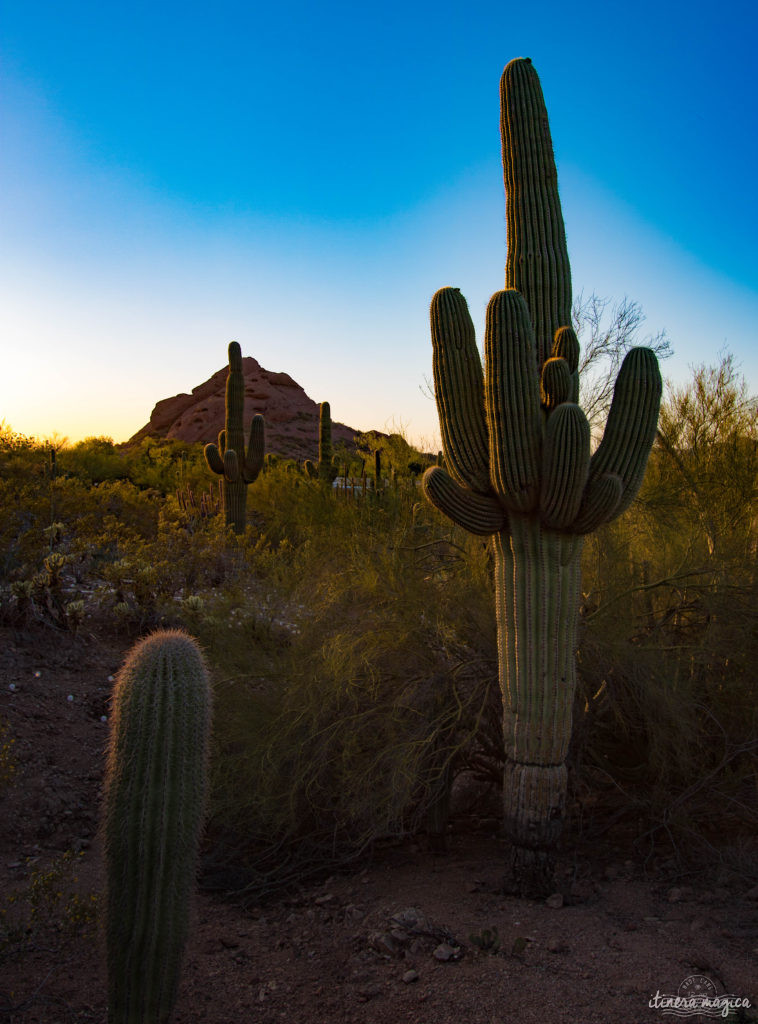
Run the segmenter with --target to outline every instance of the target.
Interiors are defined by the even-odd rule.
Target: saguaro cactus
[[[645,347],[631,350],[621,366],[602,442],[591,457],[589,424],[578,404],[578,341],[570,325],[571,281],[550,131],[539,78],[528,58],[509,62],[501,79],[501,124],[508,244],[505,290],[494,294],[487,309],[484,374],[466,301],[456,288],[442,288],[431,303],[435,395],[440,419],[446,469],[431,467],[424,476],[425,495],[446,515],[472,533],[492,537],[500,681],[503,699],[506,760],[504,775],[505,827],[511,843],[507,887],[523,895],[543,895],[553,887],[554,851],[563,823],[567,782],[565,760],[571,733],[582,536],[623,512],[638,492],[655,435],[662,384],[655,354]]]
[[[319,435],[318,464],[314,465],[311,460],[306,460],[305,469],[309,476],[330,484],[335,480],[338,472],[333,456],[330,409],[329,402],[321,402],[319,409]]]
[[[257,479],[264,463],[265,427],[263,416],[255,415],[251,422],[248,446],[245,450],[243,422],[244,402],[244,382],[241,350],[239,344],[233,340],[228,348],[229,370],[226,386],[225,413],[225,429],[218,434],[218,445],[211,443],[205,446],[204,453],[208,467],[222,478],[224,506],[227,525],[232,525],[237,533],[244,532],[247,487]]]
[[[186,632],[158,631],[137,644],[128,655],[115,684],[106,777],[104,828],[107,874],[107,941],[109,1024],[163,1024],[168,1020],[177,992],[182,957],[188,931],[190,897],[195,881],[199,835],[203,820],[206,791],[206,769],[211,703],[209,678],[198,646]]]

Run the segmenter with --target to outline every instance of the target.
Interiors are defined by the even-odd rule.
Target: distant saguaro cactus
[[[563,825],[567,780],[565,761],[571,734],[583,535],[620,514],[631,503],[641,484],[656,430],[662,382],[654,353],[648,348],[631,349],[620,370],[602,442],[591,457],[589,424],[578,404],[578,341],[571,327],[571,277],[551,139],[540,81],[529,58],[509,62],[501,79],[501,124],[508,244],[505,289],[491,297],[487,312],[483,374],[467,304],[457,288],[442,288],[431,303],[435,395],[440,419],[445,468],[431,467],[424,476],[424,493],[443,513],[472,533],[492,537],[500,683],[503,697],[506,762],[504,776],[505,828],[512,843],[507,886],[522,895],[541,895],[553,890],[554,850]]]
[[[188,928],[191,895],[195,882],[199,837],[203,821],[207,784],[207,754],[212,696],[206,666],[195,641],[181,630],[159,631],[139,642],[129,653],[115,683],[105,790],[104,831],[107,874],[106,946],[107,950],[109,1024],[166,1024],[175,1001]]]
[[[225,418],[225,429],[218,434],[218,445],[210,443],[205,446],[204,453],[210,471],[222,476],[224,504],[227,525],[232,525],[237,533],[244,532],[247,487],[256,480],[264,464],[265,428],[263,416],[259,414],[254,416],[251,423],[248,445],[245,450],[243,421],[244,403],[244,382],[241,349],[237,341],[232,341],[228,347],[229,370],[226,385]]]
[[[319,435],[318,464],[316,465],[310,460],[305,460],[305,469],[309,476],[330,484],[334,481],[338,474],[338,468],[334,460],[332,443],[330,409],[329,402],[321,402],[319,409]]]

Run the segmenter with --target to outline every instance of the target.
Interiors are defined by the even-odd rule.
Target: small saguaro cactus
[[[319,409],[319,435],[318,464],[316,465],[309,459],[304,463],[306,471],[311,478],[317,478],[323,482],[331,484],[339,473],[333,457],[330,410],[329,402],[321,402]]]
[[[236,533],[244,532],[247,487],[256,480],[264,465],[265,430],[264,417],[259,414],[254,416],[251,422],[248,445],[245,450],[243,421],[245,384],[242,368],[241,347],[234,340],[228,347],[229,371],[226,384],[225,415],[225,428],[219,433],[218,444],[209,443],[205,446],[204,453],[209,469],[222,477],[224,506],[227,526],[232,525]]]
[[[457,288],[442,288],[431,303],[435,395],[440,419],[445,468],[431,467],[424,476],[425,496],[447,516],[472,533],[490,537],[493,549],[499,676],[503,700],[506,761],[504,773],[504,822],[511,845],[507,888],[522,895],[545,895],[553,889],[554,851],[564,819],[567,782],[565,761],[571,733],[583,536],[625,511],[640,487],[656,430],[662,382],[654,353],[648,348],[632,348],[620,368],[602,442],[591,456],[589,423],[577,402],[579,344],[571,325],[571,280],[550,130],[539,77],[528,58],[509,62],[501,79],[501,125],[508,246],[505,289],[492,296],[487,311],[483,373],[467,303]]]
[[[129,653],[115,683],[105,784],[104,831],[107,880],[106,939],[108,979],[109,1024],[166,1024],[176,999],[183,953],[188,934],[190,901],[196,878],[199,839],[204,817],[207,783],[207,757],[211,710],[211,692],[207,669],[195,641],[182,630],[164,630],[144,638]]]

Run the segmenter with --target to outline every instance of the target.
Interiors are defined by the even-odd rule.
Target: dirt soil
[[[629,849],[611,845],[567,851],[560,865],[558,891],[549,901],[531,902],[503,896],[499,890],[504,846],[485,821],[475,829],[469,817],[453,831],[448,855],[432,855],[421,838],[381,850],[350,873],[339,874],[276,901],[246,909],[201,890],[173,1024],[354,1022],[358,1024],[631,1024],[672,1019],[649,1002],[658,995],[677,995],[686,979],[705,992],[727,993],[758,1004],[758,886],[737,876],[676,879],[651,872]],[[110,690],[128,643],[40,630],[29,632],[0,631],[0,716],[17,770],[0,793],[3,826],[0,836],[0,901],[5,925],[19,917],[32,931],[11,938],[0,951],[0,1024],[106,1024],[105,982],[101,941],[96,928],[78,926],[76,906],[89,906],[103,887],[97,827]],[[43,883],[68,850],[76,863],[62,882]],[[72,892],[80,893],[80,903],[60,914]],[[50,917],[68,920],[68,933],[44,916]],[[732,1020],[758,1020],[753,1009]],[[685,1021],[715,1019],[690,1015]]]

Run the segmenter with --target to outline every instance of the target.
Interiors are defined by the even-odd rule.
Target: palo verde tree
[[[503,700],[505,752],[504,811],[506,832],[512,843],[507,888],[524,895],[541,895],[553,890],[554,852],[565,814],[567,775],[565,762],[572,726],[582,537],[627,509],[640,487],[655,434],[661,395],[661,379],[655,354],[648,348],[632,348],[620,368],[603,438],[591,457],[589,423],[578,403],[579,344],[571,323],[571,279],[552,143],[541,85],[529,58],[510,61],[501,78],[501,126],[508,244],[505,289],[492,296],[487,311],[483,373],[467,304],[457,288],[442,288],[431,303],[434,380],[446,469],[431,467],[424,476],[424,493],[443,513],[470,532],[491,538],[494,562],[499,674]]]
[[[257,414],[252,418],[248,446],[245,450],[243,420],[245,387],[242,366],[241,347],[233,340],[228,348],[229,368],[226,385],[225,414],[225,428],[218,435],[218,445],[210,443],[204,449],[207,464],[211,471],[221,476],[226,520],[226,525],[232,525],[236,533],[244,532],[247,486],[258,478],[264,463],[265,427],[263,416]]]

